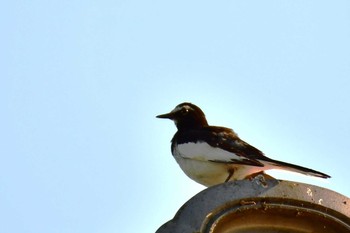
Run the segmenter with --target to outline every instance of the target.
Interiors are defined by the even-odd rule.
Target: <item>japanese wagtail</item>
[[[203,112],[200,108],[193,104],[185,102],[177,106],[169,113],[157,116],[157,118],[165,118],[174,120],[177,130],[171,141],[171,150],[172,154],[185,174],[195,181],[206,186],[210,186],[229,181],[236,180],[241,180],[262,173],[266,170],[273,169],[278,169],[291,171],[322,178],[330,178],[330,176],[321,172],[297,165],[292,164],[268,158],[258,149],[241,140],[235,132],[229,128],[208,125],[207,121]]]

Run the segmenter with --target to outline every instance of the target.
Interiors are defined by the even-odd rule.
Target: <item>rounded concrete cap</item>
[[[211,187],[201,192],[192,198],[181,207],[173,219],[166,223],[157,230],[157,233],[196,233],[200,232],[207,233],[288,233],[326,233],[350,233],[350,199],[333,191],[307,184],[285,181],[280,181],[272,179],[265,180],[263,176],[260,175],[251,180],[245,180],[230,182]]]

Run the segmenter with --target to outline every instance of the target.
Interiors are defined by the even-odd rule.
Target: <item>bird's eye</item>
[[[189,111],[188,109],[184,108],[181,110],[181,114],[183,115],[187,115]]]

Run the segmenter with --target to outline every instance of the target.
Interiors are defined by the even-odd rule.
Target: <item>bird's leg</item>
[[[229,181],[233,175],[234,173],[234,169],[229,169],[228,172],[228,176],[225,181],[225,183]]]

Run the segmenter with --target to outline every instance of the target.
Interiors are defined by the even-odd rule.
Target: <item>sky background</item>
[[[329,174],[333,177],[326,181],[289,173],[271,172],[277,178],[313,184],[350,196],[349,176],[350,152],[350,1],[129,1],[88,1],[44,0],[22,1],[2,1],[0,9],[0,120],[0,232],[27,233],[74,233],[153,232],[164,223],[172,218],[181,205],[205,188],[185,176],[172,157],[170,151],[170,141],[176,129],[171,121],[156,119],[156,115],[168,112],[181,102],[188,101],[196,104],[203,109],[210,124],[233,128],[241,138],[263,151],[272,158],[309,167]]]

